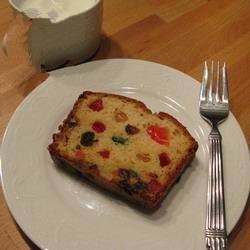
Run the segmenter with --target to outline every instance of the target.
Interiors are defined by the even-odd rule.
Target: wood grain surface
[[[228,62],[231,110],[240,124],[249,146],[250,140],[250,33],[250,0],[244,0],[125,0],[104,0],[103,37],[101,47],[97,53],[91,60],[106,58],[135,58],[153,61],[173,67],[186,73],[198,80],[201,78],[201,72],[204,60],[222,60]],[[19,18],[14,19],[7,0],[0,0],[0,39],[7,30],[10,37],[8,47],[9,56],[7,58],[1,50],[0,53],[0,138],[2,138],[9,119],[19,104],[30,91],[40,84],[48,77],[48,73],[40,73],[33,67],[28,58],[26,37],[30,23]],[[25,236],[15,223],[8,210],[1,190],[0,192],[0,249],[37,249],[35,245]],[[229,245],[229,250],[250,250],[250,206],[248,201],[244,214],[230,236]]]

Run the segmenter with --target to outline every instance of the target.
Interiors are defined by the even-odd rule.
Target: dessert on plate
[[[53,135],[53,142],[47,147],[52,157],[56,164],[63,167],[72,168],[80,172],[88,179],[104,188],[120,195],[131,201],[150,209],[156,208],[164,198],[172,185],[176,182],[183,172],[193,159],[198,148],[198,144],[183,125],[170,115],[162,112],[154,114],[141,102],[127,97],[105,93],[96,93],[87,91],[82,93],[75,103],[73,108],[67,117],[59,127],[59,132]]]

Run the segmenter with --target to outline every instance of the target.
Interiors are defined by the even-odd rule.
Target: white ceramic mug
[[[15,13],[23,15],[24,18],[33,19],[29,32],[28,37],[29,53],[31,60],[36,67],[50,70],[69,62],[77,63],[86,60],[92,56],[98,48],[100,43],[101,33],[103,2],[102,0],[76,0],[72,1],[66,0],[9,0],[10,5],[13,7]],[[7,35],[4,36],[3,43],[3,48],[6,52]]]

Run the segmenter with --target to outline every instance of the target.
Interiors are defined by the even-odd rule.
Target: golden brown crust
[[[139,194],[130,195],[123,190],[118,187],[116,182],[114,181],[109,181],[104,178],[98,174],[98,172],[95,167],[93,168],[90,164],[86,164],[86,162],[78,162],[68,158],[67,156],[62,157],[62,156],[57,153],[59,152],[54,151],[53,147],[50,145],[48,149],[54,162],[55,162],[57,166],[65,168],[69,170],[71,167],[81,173],[85,177],[93,183],[98,185],[110,191],[119,195],[121,195],[127,199],[128,200],[139,205],[141,205],[148,209],[153,209],[156,205],[156,201],[157,201],[158,204],[158,200],[154,200],[149,196],[145,195]]]
[[[57,148],[57,144],[62,138],[67,141],[67,131],[69,130],[72,119],[76,119],[75,113],[76,113],[79,103],[84,99],[88,98],[88,96],[94,94],[97,98],[110,97],[114,97],[126,102],[132,103],[145,112],[152,114],[152,111],[147,108],[145,104],[137,100],[130,98],[113,94],[101,93],[102,92],[94,93],[89,91],[85,91],[80,95],[78,99],[75,103],[73,108],[67,117],[59,127],[59,132],[53,135],[53,142],[47,147],[50,153],[52,158],[58,166],[64,166],[66,165],[71,167],[80,172],[84,175],[91,181],[113,192],[121,195],[131,201],[142,205],[147,208],[152,209],[156,207],[164,198],[171,187],[193,159],[197,150],[198,146],[197,142],[193,138],[184,126],[175,119],[175,118],[168,114],[163,112],[154,115],[161,119],[171,120],[183,133],[190,141],[190,146],[187,151],[187,153],[182,160],[176,167],[174,172],[172,172],[167,184],[166,182],[162,191],[156,193],[155,196],[150,195],[146,192],[133,193],[133,195],[129,194],[122,189],[118,187],[116,180],[109,181],[99,175],[98,168],[99,166],[80,160],[73,159],[59,151]]]

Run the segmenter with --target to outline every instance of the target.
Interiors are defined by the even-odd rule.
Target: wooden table
[[[178,69],[190,75],[196,79],[200,80],[202,67],[204,60],[217,59],[224,60],[228,63],[231,110],[239,122],[249,145],[250,141],[250,72],[250,0],[244,0],[177,0],[105,0],[104,9],[103,38],[101,48],[92,60],[103,58],[138,58],[158,62]],[[43,81],[49,75],[45,73],[39,73],[28,61],[25,35],[28,29],[26,24],[14,22],[7,0],[0,0],[0,38],[8,29],[11,35],[18,40],[18,45],[10,43],[10,55],[8,60],[0,50],[0,137],[2,137],[8,122],[15,109],[29,92]],[[36,248],[23,234],[17,227],[10,215],[4,200],[2,192],[0,192],[0,249],[32,249]],[[230,250],[245,250],[250,249],[250,207],[249,202],[240,221],[230,236]]]

